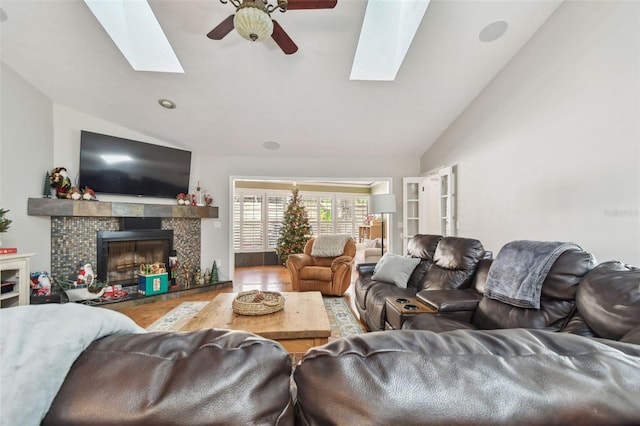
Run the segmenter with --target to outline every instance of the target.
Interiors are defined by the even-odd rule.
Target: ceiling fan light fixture
[[[261,41],[271,37],[274,28],[272,20],[266,10],[260,8],[260,2],[254,3],[246,3],[240,8],[236,12],[233,20],[234,26],[238,33],[244,38],[251,41]]]

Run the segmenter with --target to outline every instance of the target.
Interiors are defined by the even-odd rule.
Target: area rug
[[[331,334],[329,341],[345,336],[364,333],[364,331],[362,327],[351,311],[344,298],[340,297],[323,297],[323,301],[328,315],[331,328]],[[174,331],[178,330],[188,322],[194,316],[210,302],[204,301],[197,301],[195,302],[184,302],[157,320],[146,329],[149,331]]]
[[[184,325],[209,303],[208,301],[196,301],[192,302],[184,302],[157,320],[145,329],[152,332],[165,331],[174,331],[178,330]]]

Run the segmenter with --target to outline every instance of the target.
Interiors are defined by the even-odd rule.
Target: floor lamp
[[[389,213],[396,213],[396,200],[394,194],[376,194],[371,196],[370,203],[370,213],[382,215],[382,224],[381,251],[381,255],[384,255],[384,240],[385,230],[384,225],[385,221],[384,218],[384,214]]]

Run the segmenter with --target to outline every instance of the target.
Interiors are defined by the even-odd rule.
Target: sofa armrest
[[[296,270],[300,270],[303,266],[313,266],[314,262],[313,258],[309,255],[303,254],[290,254],[287,259],[286,263],[292,265]]]
[[[353,257],[344,255],[342,256],[336,257],[332,262],[331,267],[332,271],[336,271],[335,270],[342,265],[345,265],[351,267],[351,266],[353,262]]]
[[[437,309],[439,313],[463,311],[474,311],[482,299],[483,295],[472,289],[452,289],[450,290],[424,290],[416,294],[417,299],[424,303],[432,306]]]
[[[377,263],[359,263],[356,268],[360,274],[372,274],[375,268],[376,264]]]

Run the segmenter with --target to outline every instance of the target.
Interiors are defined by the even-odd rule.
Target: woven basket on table
[[[234,298],[232,305],[233,311],[238,314],[245,315],[261,315],[273,313],[283,309],[285,300],[283,296],[277,292],[264,291],[260,292],[256,290],[241,292]],[[262,296],[262,300],[257,300],[260,299],[259,292]]]

